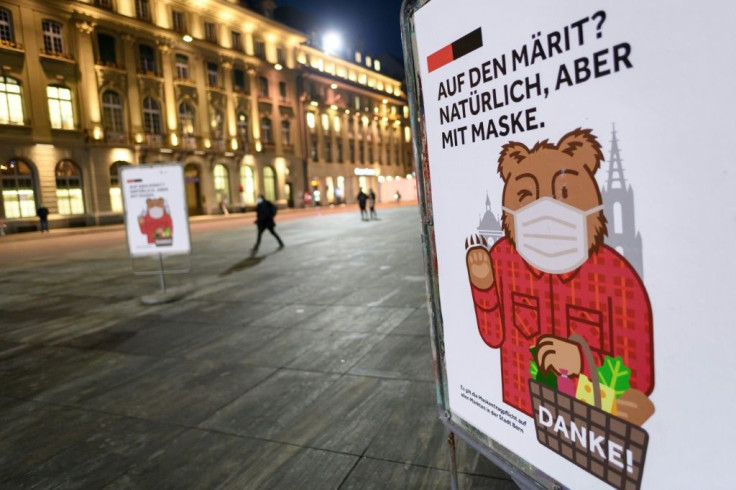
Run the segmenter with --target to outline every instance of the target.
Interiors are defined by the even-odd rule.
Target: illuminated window
[[[329,116],[325,113],[324,112],[321,116],[321,121],[322,127],[325,132],[329,131]]]
[[[178,111],[179,123],[181,128],[181,132],[182,136],[192,136],[195,131],[195,112],[191,105],[186,102],[184,102],[179,105]]]
[[[255,184],[254,173],[252,167],[246,165],[241,166],[241,171],[240,175],[241,181],[243,204],[255,204]]]
[[[44,20],[42,23],[43,38],[44,48],[44,52],[48,54],[63,54],[64,50],[63,47],[62,24],[48,20]]]
[[[35,175],[29,164],[19,160],[12,160],[6,163],[0,163],[0,178],[2,193],[4,217],[9,219],[16,218],[36,217],[35,188]]]
[[[405,142],[409,143],[411,139],[411,135],[410,128],[409,126],[405,126],[404,129],[404,134]]]
[[[230,195],[229,176],[227,168],[221,164],[215,165],[213,173],[214,177],[214,184],[217,203],[226,203],[230,202]]]
[[[187,32],[186,25],[185,16],[183,12],[175,10],[172,10],[172,29],[177,32],[182,34]]]
[[[242,37],[241,33],[236,31],[232,31],[231,34],[231,43],[232,49],[238,50],[239,51],[243,51]]]
[[[62,160],[57,164],[55,172],[56,176],[56,189],[57,205],[59,214],[66,215],[84,214],[84,208],[82,184],[81,173],[80,168],[73,162],[69,160]]]
[[[136,14],[137,18],[142,20],[151,21],[150,8],[149,4],[149,0],[135,0]]]
[[[266,58],[266,47],[265,42],[260,40],[256,40],[254,44],[254,52],[255,56],[261,59],[265,60]]]
[[[219,86],[219,67],[217,63],[212,62],[208,62],[206,66],[207,70],[207,75],[208,85],[211,87],[215,87]]]
[[[324,140],[325,146],[325,161],[330,162],[332,161],[332,144],[331,139],[328,135]]]
[[[282,144],[287,146],[293,144],[291,143],[290,130],[290,122],[288,121],[282,121],[281,125],[282,133]]]
[[[113,91],[105,91],[102,96],[103,122],[103,126],[105,130],[106,137],[110,140],[118,140],[125,135],[124,114],[123,100],[120,95]]]
[[[249,80],[245,71],[241,69],[235,68],[233,71],[233,86],[234,90],[242,93],[249,94],[250,92]]]
[[[10,12],[6,9],[0,7],[0,40],[12,43],[14,40],[14,34],[12,20],[12,16]]]
[[[375,61],[374,59],[374,68],[376,71],[380,71],[381,69],[381,65],[380,61],[376,59]]]
[[[58,86],[47,86],[47,95],[51,127],[55,129],[74,129],[74,118],[73,114],[71,90],[67,88]]]
[[[121,166],[129,165],[129,162],[117,161],[110,166],[110,189],[109,191],[110,195],[111,211],[116,212],[123,212],[123,205],[121,191],[119,181],[119,170]]]
[[[372,63],[372,60],[370,56],[366,56],[365,60],[365,64],[367,67],[371,67]]]
[[[360,75],[358,79],[358,83],[365,85],[367,81],[367,75],[365,74],[360,74]]]
[[[190,76],[189,67],[189,61],[187,56],[180,54],[176,54],[175,59],[176,70],[177,78],[181,80],[188,80]]]
[[[141,73],[150,73],[155,74],[157,73],[156,64],[156,58],[154,49],[148,45],[143,44],[139,46],[140,69]]]
[[[263,117],[261,120],[261,141],[265,144],[269,144],[273,142],[271,123],[271,119],[267,117]]]
[[[272,167],[266,165],[263,170],[264,190],[264,196],[266,200],[272,201],[276,200],[276,184],[275,173]]]
[[[146,134],[153,135],[161,135],[162,131],[161,120],[161,112],[159,103],[151,97],[146,97],[143,102],[144,130]]]
[[[339,116],[334,116],[333,121],[333,127],[335,132],[339,134],[341,129],[341,117]]]
[[[258,78],[259,92],[259,96],[262,97],[269,97],[269,86],[268,81],[269,80],[262,76]]]
[[[316,160],[317,162],[319,157],[318,150],[318,142],[317,135],[313,134],[310,139],[310,155],[312,160],[316,162]]]
[[[223,113],[220,109],[213,108],[211,113],[212,115],[210,123],[211,127],[211,135],[213,139],[218,140],[222,140],[224,137],[224,118]]]
[[[356,63],[361,63],[362,59],[361,53],[356,51],[355,54],[355,59]]]
[[[306,113],[306,121],[307,125],[310,129],[314,129],[315,128],[316,120],[315,113],[310,111]]]
[[[288,100],[287,93],[287,86],[285,82],[279,82],[279,96],[281,101],[286,101]]]
[[[98,33],[97,38],[99,63],[103,65],[108,65],[117,66],[117,58],[115,38],[107,34],[102,33]]]
[[[21,89],[17,80],[9,77],[0,76],[0,124],[7,124],[24,125],[24,114]]]
[[[239,147],[247,153],[249,150],[249,131],[248,118],[246,114],[242,112],[238,114],[236,124],[238,139]]]
[[[217,42],[217,27],[214,23],[205,21],[204,26],[205,40],[215,43]]]

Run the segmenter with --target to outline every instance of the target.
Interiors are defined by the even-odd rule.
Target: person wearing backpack
[[[267,230],[275,237],[279,244],[279,248],[283,248],[284,244],[278,234],[274,231],[275,223],[274,219],[278,209],[273,203],[265,199],[262,195],[258,195],[256,211],[257,215],[256,223],[258,230],[258,234],[256,243],[252,250],[255,252],[258,250],[263,232]]]

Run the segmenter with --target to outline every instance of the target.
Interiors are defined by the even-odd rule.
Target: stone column
[[[237,143],[237,128],[233,88],[232,73],[233,64],[231,59],[223,58],[221,61],[221,66],[223,71],[224,87],[226,94],[226,110],[225,118],[227,130],[226,134],[224,136],[228,150],[234,149],[233,141]]]
[[[159,39],[156,43],[161,54],[162,75],[164,79],[164,89],[165,111],[167,124],[168,140],[163,145],[179,146],[179,141],[178,136],[172,137],[171,135],[177,133],[178,122],[177,117],[177,109],[174,88],[174,82],[171,51],[171,44],[169,40]]]
[[[100,99],[97,85],[94,53],[91,35],[94,31],[96,23],[85,21],[76,22],[79,55],[78,64],[81,78],[80,85],[82,89],[80,92],[82,95],[79,106],[83,108],[83,117],[80,118],[82,128],[87,129],[91,138],[100,139],[103,137],[102,133]]]
[[[251,96],[250,94],[251,113],[250,117],[251,119],[250,126],[253,138],[253,142],[257,153],[262,149],[261,143],[260,126],[260,121],[258,105],[259,93],[257,81],[257,75],[256,70],[252,68],[248,68],[247,72],[249,77],[250,88]]]
[[[137,62],[135,52],[135,44],[136,40],[134,36],[125,33],[121,35],[124,44],[124,59],[127,81],[127,107],[130,118],[131,129],[133,138],[136,143],[141,143],[143,139],[142,108],[140,94],[137,77]]]

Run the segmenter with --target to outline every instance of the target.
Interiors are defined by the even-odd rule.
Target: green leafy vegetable
[[[530,369],[529,371],[532,378],[536,380],[539,371],[537,363],[534,361],[530,361]]]
[[[530,363],[530,369],[529,371],[532,378],[542,384],[557,390],[557,377],[555,373],[551,370],[543,373],[539,369],[537,362],[533,359]],[[536,352],[537,348],[533,346],[529,348],[533,358],[536,359]]]
[[[602,365],[597,371],[598,377],[600,383],[613,389],[616,393],[616,397],[620,396],[626,391],[630,389],[630,381],[631,371],[624,363],[620,356],[614,358],[606,356]]]

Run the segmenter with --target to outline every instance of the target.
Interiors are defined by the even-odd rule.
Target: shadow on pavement
[[[228,269],[220,273],[219,276],[222,277],[229,275],[235,272],[239,272],[250,268],[255,266],[259,264],[269,256],[278,253],[281,249],[259,256],[258,256],[256,251],[252,251],[248,257],[233,265]]]

